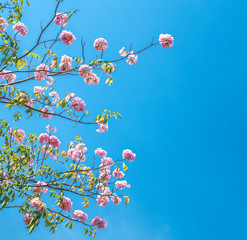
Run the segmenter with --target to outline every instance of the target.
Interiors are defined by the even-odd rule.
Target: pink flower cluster
[[[107,124],[99,123],[98,126],[99,124],[99,129],[95,130],[98,132],[101,133],[108,131],[108,122]]]
[[[51,107],[46,106],[41,109],[42,113],[43,114],[41,114],[43,118],[47,119],[51,119],[52,117],[52,115],[53,111]]]
[[[6,29],[8,25],[7,21],[3,18],[0,17],[0,32],[4,32]]]
[[[92,225],[100,229],[104,229],[108,226],[107,225],[106,221],[102,219],[98,216],[96,216],[91,222]]]
[[[72,107],[75,111],[81,112],[84,111],[86,105],[85,102],[78,97],[74,97],[74,99],[73,97],[71,101]]]
[[[32,219],[32,215],[28,213],[24,216],[23,222],[24,220],[25,225],[29,225]],[[39,221],[38,219],[35,223],[36,226],[39,222]]]
[[[128,54],[128,52],[124,46],[119,52],[119,54],[123,57],[127,56]]]
[[[113,160],[111,159],[113,158],[107,157],[103,157],[101,160],[101,166],[113,166],[114,164]]]
[[[96,185],[96,189],[100,192],[104,192],[105,188],[106,188],[103,183],[99,183]]]
[[[28,95],[24,93],[21,92],[19,95],[19,97],[24,99],[28,98]]]
[[[54,135],[50,136],[46,133],[41,133],[43,134],[40,134],[38,139],[39,143],[43,145],[43,144],[47,144],[52,145],[50,146],[54,149],[59,147],[61,143],[59,139],[55,136]]]
[[[61,71],[67,71],[72,69],[72,58],[66,55],[63,55],[61,59],[61,63],[60,63],[59,67]]]
[[[106,206],[109,202],[110,202],[109,197],[102,195],[98,195],[96,200],[98,205],[102,207]]]
[[[98,85],[100,81],[100,79],[96,74],[92,73],[92,75],[87,78],[83,79],[85,80],[83,81],[89,85]]]
[[[64,44],[69,45],[73,44],[76,39],[74,35],[69,31],[64,30],[61,34],[60,37],[61,40]]]
[[[44,89],[40,86],[35,86],[34,89],[34,93],[41,93],[43,90]]]
[[[19,35],[22,36],[22,37],[27,35],[28,31],[27,27],[23,24],[23,23],[20,22],[16,23],[13,27],[13,29],[16,33],[17,31]]]
[[[68,157],[73,160],[75,160],[79,162],[84,162],[85,160],[85,153],[87,150],[87,148],[86,148],[84,143],[80,143],[76,145],[75,148],[70,148],[68,151]]]
[[[65,22],[67,18],[68,18],[66,14],[62,13],[57,13],[55,18],[54,19],[55,23],[60,26],[64,27],[69,23],[67,22],[69,21]]]
[[[165,48],[169,48],[173,46],[174,44],[174,38],[169,34],[160,34],[159,39],[159,41],[162,47]]]
[[[34,190],[35,192],[40,194],[45,193],[47,192],[48,188],[46,183],[41,181],[39,181],[36,183],[36,187],[35,185]]]
[[[92,72],[92,68],[89,65],[85,64],[83,65],[81,65],[79,69],[79,74],[83,79],[84,77],[84,82],[88,84],[89,85],[94,84],[92,85],[96,85],[99,84],[100,80],[100,79],[97,75]]]
[[[12,72],[3,70],[0,74],[1,74],[0,77],[0,79],[4,79],[7,80],[8,83],[13,83],[15,81],[16,77],[17,76],[13,73]]]
[[[100,39],[96,39],[94,42],[94,48],[99,51],[105,51],[108,46],[108,45],[107,41],[103,38],[98,38]]]
[[[103,157],[102,158],[107,156],[107,152],[101,148],[97,148],[95,151],[95,154],[99,156],[99,157]]]
[[[31,215],[27,213],[24,217],[23,222],[24,220],[25,225],[29,225],[31,221]]]
[[[34,198],[30,201],[30,205],[36,210],[40,212],[43,212],[46,208],[46,204],[45,204],[37,197],[35,198]]]
[[[53,98],[52,103],[55,103],[59,101],[60,99],[60,98],[57,92],[53,91],[49,93],[49,96]]]
[[[129,162],[133,162],[135,160],[136,154],[134,154],[131,150],[127,149],[123,151],[122,154],[123,159],[125,159],[129,161]]]
[[[120,190],[121,190],[127,187],[128,188],[130,188],[130,185],[126,182],[128,181],[123,180],[125,181],[116,181],[115,184],[116,188]]]
[[[78,219],[80,220],[78,221],[85,223],[88,217],[88,215],[84,212],[80,210],[75,210],[73,214],[73,218]]]
[[[83,64],[85,65],[81,65],[79,69],[79,75],[83,78],[87,78],[91,76],[92,74],[92,67],[88,66],[90,65]]]
[[[14,140],[18,143],[24,142],[23,141],[25,137],[25,131],[21,129],[20,129],[15,132],[14,133]]]
[[[44,64],[40,64],[36,69],[37,71],[35,73],[35,79],[39,81],[43,80],[48,76],[49,72],[49,68],[48,66]]]
[[[100,172],[99,179],[101,179],[101,181],[108,183],[109,183],[109,182],[111,178],[111,174],[110,167],[108,166],[104,166],[106,167],[100,168]]]
[[[73,202],[72,204],[71,199],[63,196],[60,203],[58,204],[61,209],[65,211],[69,211],[72,207]]]
[[[50,145],[53,147],[51,148],[55,148],[54,149],[59,147],[61,143],[57,137],[53,135],[51,136],[50,137]]]
[[[118,205],[119,204],[121,203],[121,198],[120,198],[116,195],[115,195],[111,197],[111,199],[113,203]]]
[[[123,178],[125,174],[117,168],[113,171],[113,177],[116,178]]]
[[[126,61],[128,64],[133,65],[137,62],[138,58],[137,55],[131,54],[129,56],[128,54],[128,59]]]

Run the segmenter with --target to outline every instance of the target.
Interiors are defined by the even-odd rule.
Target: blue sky
[[[74,33],[79,41],[69,47],[61,45],[63,50],[57,47],[57,53],[73,56],[80,54],[80,44],[79,39],[82,35],[87,43],[86,49],[87,59],[95,57],[92,42],[99,37],[105,37],[110,45],[104,56],[109,59],[116,58],[120,49],[133,43],[133,49],[138,50],[149,44],[152,38],[158,39],[159,33],[171,33],[175,39],[174,47],[167,50],[157,46],[141,54],[136,65],[130,66],[124,62],[118,63],[113,86],[107,87],[102,80],[101,85],[93,87],[87,85],[79,78],[73,77],[57,78],[56,88],[61,93],[74,92],[86,101],[88,110],[93,115],[105,108],[119,111],[124,117],[119,121],[111,121],[109,133],[99,135],[94,128],[80,125],[72,129],[72,123],[59,119],[52,119],[49,123],[56,126],[64,147],[78,134],[82,137],[91,152],[98,147],[106,149],[112,157],[119,157],[123,149],[130,148],[137,154],[136,161],[129,165],[127,178],[132,187],[128,192],[132,202],[127,206],[108,206],[104,208],[94,207],[89,211],[91,215],[99,215],[108,220],[108,229],[99,232],[98,240],[108,239],[129,240],[135,239],[150,240],[220,240],[247,240],[247,196],[246,183],[247,179],[246,146],[247,95],[246,68],[246,2],[229,0],[152,0],[120,0],[66,1],[61,6],[60,11],[80,10],[71,20],[66,28]],[[20,215],[14,210],[0,211],[1,238],[7,240],[18,239],[22,240],[59,239],[84,239],[82,226],[76,226],[72,232],[62,228],[53,236],[41,225],[32,235],[28,236]],[[54,0],[31,1],[31,7],[25,10],[23,21],[29,28],[29,36],[23,41],[23,50],[34,43],[39,31],[39,19],[45,23],[54,11]],[[40,118],[34,119],[15,123],[19,127],[38,134],[43,131],[48,122]],[[10,112],[1,109],[1,117],[12,120]],[[31,89],[35,83],[25,83],[23,87]],[[57,27],[53,25],[49,34]]]

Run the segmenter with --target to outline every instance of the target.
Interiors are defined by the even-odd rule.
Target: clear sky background
[[[105,108],[119,111],[123,116],[122,120],[110,122],[109,132],[100,135],[95,130],[95,126],[78,125],[72,129],[73,124],[64,120],[54,118],[50,121],[39,119],[23,120],[15,124],[29,133],[41,134],[48,123],[58,128],[57,135],[63,143],[62,147],[66,147],[76,135],[80,135],[91,152],[98,147],[106,149],[111,157],[115,158],[121,155],[123,149],[130,148],[137,154],[137,159],[129,167],[127,178],[132,188],[128,191],[131,201],[129,205],[114,206],[110,204],[104,208],[93,206],[88,211],[90,217],[98,215],[106,219],[108,223],[107,229],[99,232],[97,239],[128,240],[140,239],[145,240],[247,240],[247,170],[246,155],[247,134],[246,123],[247,118],[246,37],[246,1],[220,0],[114,0],[65,0],[58,11],[80,10],[70,21],[66,28],[74,33],[77,38],[76,43],[68,47],[59,42],[57,53],[80,57],[80,39],[82,35],[87,43],[86,52],[87,61],[94,57],[93,42],[97,37],[105,37],[110,45],[105,54],[106,59],[118,58],[118,50],[133,43],[133,49],[138,50],[148,45],[153,37],[157,40],[160,33],[171,33],[175,39],[174,47],[167,50],[157,46],[141,54],[136,65],[130,66],[124,62],[118,63],[113,86],[107,87],[102,80],[99,86],[87,86],[80,77],[59,77],[55,86],[59,93],[74,92],[86,101],[89,112],[93,115]],[[41,224],[33,234],[28,236],[21,215],[15,210],[5,210],[0,212],[0,238],[6,240],[43,240],[88,239],[83,236],[83,228],[80,224],[71,231],[60,227],[54,236]],[[29,32],[22,45],[24,51],[36,41],[39,31],[39,19],[45,24],[52,15],[55,7],[54,0],[33,0],[30,7],[24,11],[23,22],[29,27]],[[1,117],[12,121],[11,114],[1,108]],[[24,83],[23,87],[32,89],[35,83]],[[48,35],[52,36],[57,27],[54,23]]]

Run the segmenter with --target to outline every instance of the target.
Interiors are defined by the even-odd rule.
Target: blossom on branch
[[[68,20],[67,22],[65,22],[67,18],[68,18],[66,14],[62,13],[57,13],[55,19],[54,17],[54,22],[58,25],[64,27],[68,24]]]
[[[13,30],[21,36],[22,36],[22,37],[27,35],[28,31],[27,27],[23,24],[23,23],[19,22],[17,23],[13,26]]]
[[[169,34],[160,34],[159,39],[159,41],[162,47],[165,48],[169,48],[173,46],[174,42],[174,38]]]
[[[61,41],[66,45],[70,45],[74,43],[76,39],[74,35],[69,31],[64,30],[61,34],[60,37]]]
[[[97,38],[94,42],[94,48],[99,51],[103,51],[101,52],[105,51],[108,46],[108,45],[107,41],[103,38],[99,38],[98,40]]]

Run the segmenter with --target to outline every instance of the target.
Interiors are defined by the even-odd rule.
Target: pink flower
[[[4,32],[6,29],[8,25],[7,21],[3,18],[0,18],[0,32]]]
[[[76,97],[71,100],[72,108],[76,111],[80,112],[84,111],[86,105],[84,101],[82,100],[80,99],[82,98]]]
[[[32,219],[32,215],[28,213],[24,216],[23,222],[24,220],[25,225],[29,225]],[[36,226],[39,222],[39,221],[38,219],[35,223]]]
[[[34,89],[34,93],[41,93],[43,90],[44,89],[40,86],[35,86]]]
[[[33,101],[31,98],[29,101],[28,99],[28,103],[27,101],[26,106],[31,107],[32,107],[34,102]]]
[[[102,219],[98,216],[96,216],[91,222],[92,225],[100,229],[104,229],[108,226],[107,225],[106,221]]]
[[[23,36],[27,35],[28,31],[27,27],[23,24],[23,23],[20,22],[16,23],[13,27],[13,29],[16,33],[17,31],[19,35],[23,37]]]
[[[25,134],[24,130],[19,129],[19,130],[16,131],[14,138],[17,143],[19,143],[23,142],[24,138],[25,138]]]
[[[24,217],[23,222],[24,220],[25,225],[29,225],[31,221],[31,215],[27,213]]]
[[[49,72],[49,68],[48,66],[44,64],[41,64],[36,68],[37,72],[35,72],[35,79],[39,81],[43,80],[48,76]]]
[[[98,148],[95,150],[95,154],[99,156],[100,157],[106,157],[107,156],[107,152],[104,150],[100,148]]]
[[[88,217],[88,215],[84,212],[80,210],[75,210],[73,214],[73,218],[78,219],[79,219],[79,221],[84,223],[84,221],[85,223]]]
[[[87,78],[91,76],[92,74],[92,67],[88,66],[90,65],[83,64],[85,65],[81,65],[79,69],[79,75],[83,78]]]
[[[122,154],[123,159],[125,159],[129,161],[130,162],[134,161],[136,156],[136,154],[134,154],[131,150],[127,149],[123,151]]]
[[[126,61],[128,64],[133,65],[137,62],[138,58],[137,55],[132,54],[130,55],[129,55],[127,60]]]
[[[116,181],[115,184],[116,188],[120,190],[123,190],[121,189],[128,187],[126,188],[130,188],[130,185],[126,183],[128,182],[124,180],[125,181]]]
[[[101,164],[105,166],[110,166],[114,165],[114,163],[112,159],[113,158],[107,157],[103,157],[101,161]]]
[[[74,35],[69,31],[64,30],[61,34],[60,37],[61,40],[64,44],[69,45],[73,44],[76,39]]]
[[[63,55],[61,59],[61,63],[60,63],[59,67],[61,71],[67,71],[72,69],[72,58],[66,55]]]
[[[108,131],[108,123],[106,124],[99,124],[99,129],[96,130],[97,132],[102,133]]]
[[[61,209],[65,211],[67,211],[71,209],[72,208],[72,204],[73,204],[71,201],[71,199],[63,196],[60,203],[58,204]]]
[[[121,203],[121,198],[120,198],[117,196],[112,196],[111,199],[113,203],[118,205],[119,204]]]
[[[8,74],[2,75],[5,77],[2,77],[8,81],[8,83],[13,83],[15,81],[16,77],[17,76],[13,73],[9,71],[6,71],[4,72]]]
[[[52,115],[53,111],[51,107],[48,107],[46,106],[41,109],[42,113],[42,115],[41,113],[42,117],[44,117],[46,119],[51,119],[52,117]]]
[[[48,134],[44,133],[43,133],[41,134],[40,134],[38,139],[39,143],[43,145],[44,143],[47,144],[49,143],[50,139]]]
[[[99,51],[105,51],[108,46],[108,45],[107,41],[103,38],[98,38],[100,39],[96,39],[94,42],[94,48]]]
[[[98,195],[96,200],[98,205],[102,207],[106,206],[109,202],[109,200],[110,202],[109,197],[101,195]]]
[[[34,198],[30,201],[30,205],[36,210],[40,212],[43,212],[45,210],[46,206],[46,204],[45,204],[37,197],[35,198]]]
[[[169,34],[160,34],[159,39],[159,41],[162,47],[165,48],[169,48],[173,46],[174,44],[174,38]]]
[[[50,135],[50,143],[53,149],[58,148],[59,147],[61,143],[57,137],[52,135],[51,137]]]
[[[100,79],[96,74],[92,73],[91,76],[90,76],[86,78],[84,78],[84,82],[88,84],[89,85],[94,84],[92,85],[96,85],[99,84],[100,80]]]
[[[123,178],[125,174],[117,168],[113,171],[113,177],[116,178]]]
[[[20,92],[19,97],[24,99],[28,98],[28,95],[24,93],[21,93]]]
[[[110,172],[111,174],[110,170],[106,169],[103,171],[102,170],[99,176],[99,180],[100,178],[103,182],[107,182],[108,183],[110,181],[111,177]]]
[[[95,74],[93,74],[93,79],[92,77],[91,83],[94,85],[98,85],[100,81],[100,78]]]
[[[119,54],[123,57],[127,56],[128,54],[128,52],[124,46],[119,52]]]
[[[64,27],[68,24],[68,20],[66,23],[65,20],[67,19],[67,15],[63,13],[57,13],[55,18],[54,19],[55,23],[60,26]]]
[[[107,64],[102,64],[102,67],[103,71],[110,74],[110,73],[115,72],[115,67],[113,63],[109,63]]]
[[[49,95],[50,97],[54,97],[53,98],[52,102],[55,103],[59,101],[60,99],[60,98],[57,92],[53,91],[54,92],[50,92]]]
[[[83,151],[75,149],[73,151],[72,159],[77,161],[80,162],[84,162],[85,160],[85,154],[84,156]]]
[[[103,192],[105,188],[104,184],[100,183],[99,182],[96,186],[96,188],[99,192]]]
[[[34,189],[35,192],[40,194],[45,193],[47,192],[48,188],[45,182],[38,181],[36,184],[36,188],[35,186]],[[41,187],[44,186],[46,187]]]

